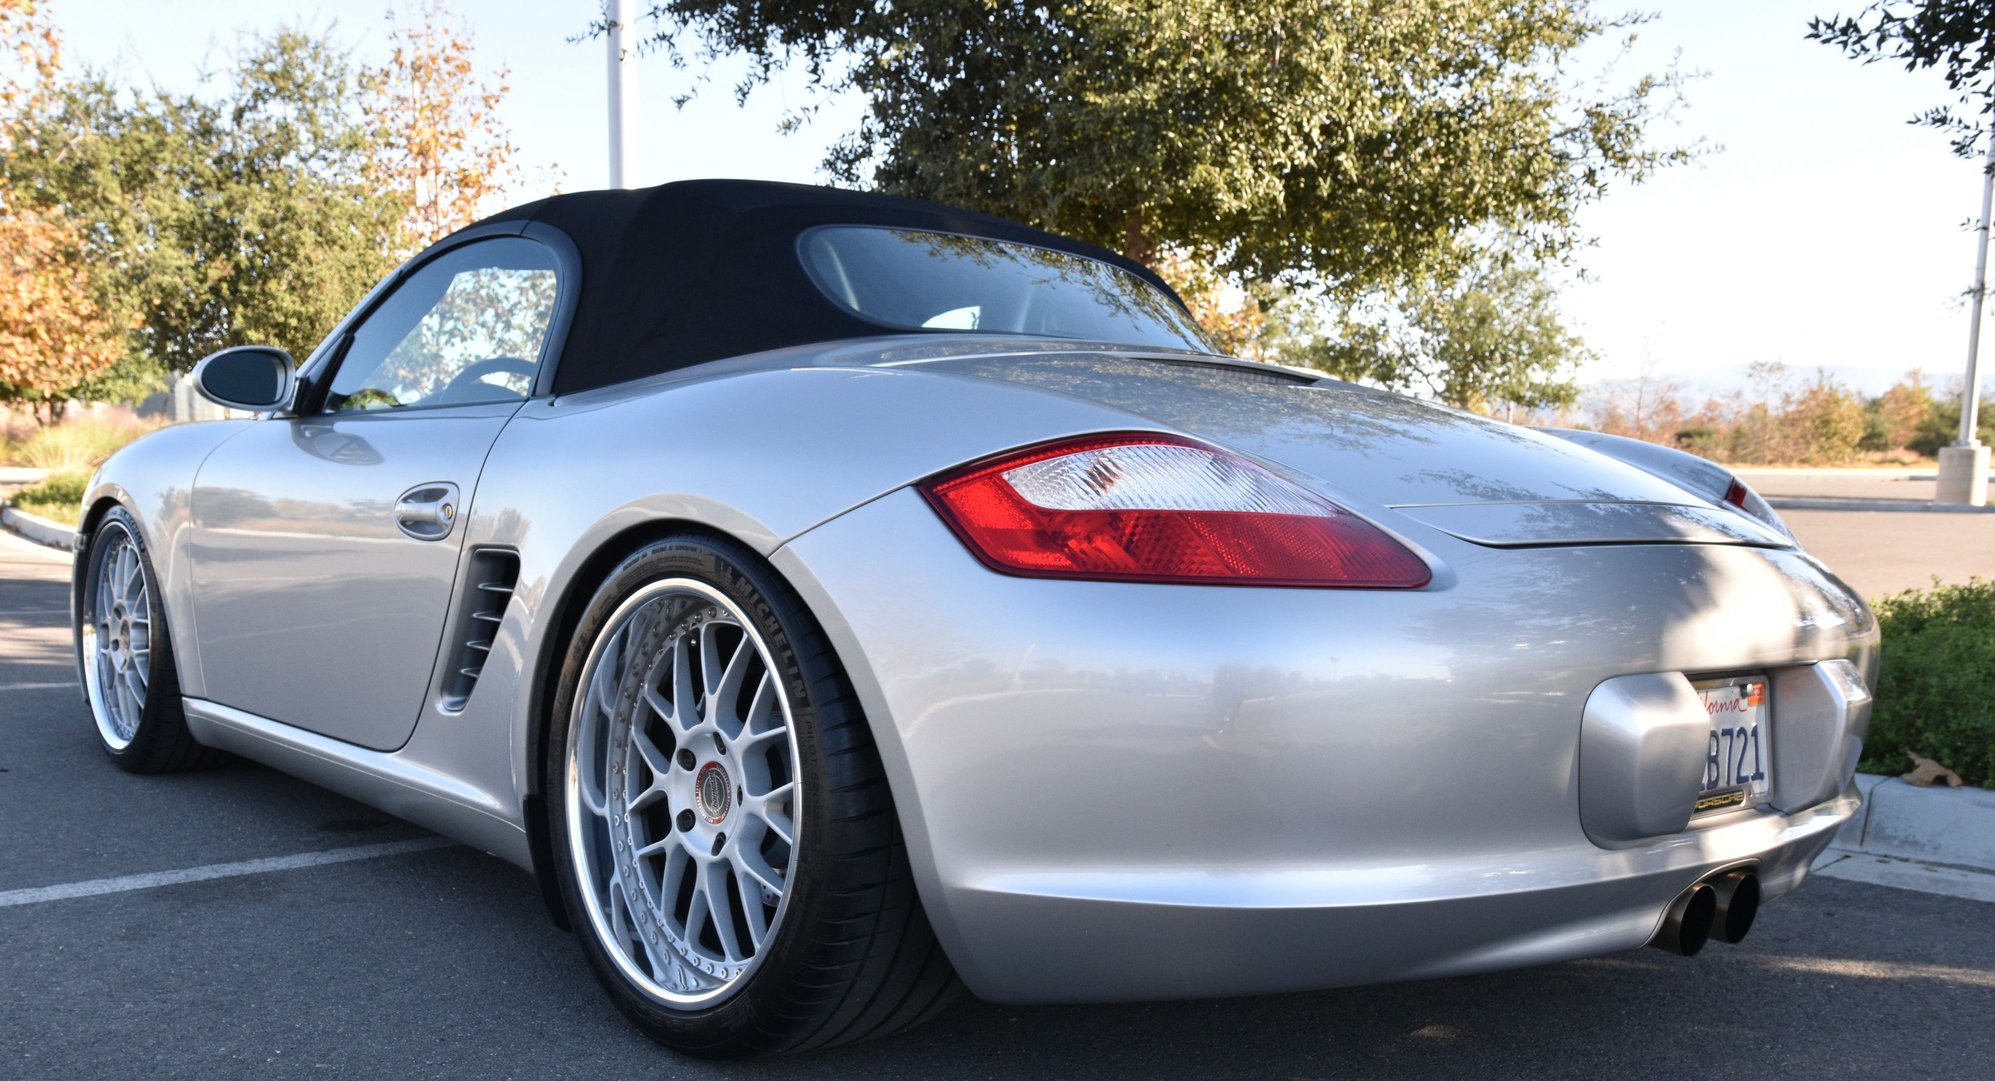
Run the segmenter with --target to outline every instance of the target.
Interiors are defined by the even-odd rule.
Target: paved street
[[[1750,941],[1687,961],[1650,951],[1507,974],[1246,1000],[1107,1007],[1008,1009],[965,1000],[925,1029],[886,1041],[773,1063],[714,1066],[677,1058],[637,1036],[603,1000],[571,939],[549,925],[526,875],[485,855],[454,846],[197,881],[50,900],[42,887],[380,845],[427,835],[352,803],[248,763],[167,779],[125,776],[100,759],[73,681],[65,608],[66,565],[0,535],[0,863],[0,1078],[556,1077],[1151,1078],[1418,1078],[1965,1077],[1986,1075],[1995,1041],[1995,905],[1820,878],[1764,912]]]

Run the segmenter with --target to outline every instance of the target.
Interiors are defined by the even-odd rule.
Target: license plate
[[[1770,789],[1770,758],[1768,742],[1771,714],[1765,677],[1752,676],[1696,685],[1710,721],[1701,791],[1695,808],[1698,813],[1720,811],[1764,802]]]

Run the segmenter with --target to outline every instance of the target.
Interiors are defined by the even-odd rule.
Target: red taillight
[[[1375,526],[1239,456],[1169,435],[1128,433],[1074,439],[1010,454],[925,482],[920,490],[971,551],[993,569],[1016,575],[1158,582],[1354,588],[1416,588],[1430,581],[1427,564]]]
[[[1742,510],[1749,510],[1750,489],[1735,478],[1731,483],[1724,497],[1724,502]]]

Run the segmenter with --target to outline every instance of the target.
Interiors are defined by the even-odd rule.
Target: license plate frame
[[[1772,778],[1771,733],[1773,710],[1768,676],[1759,673],[1692,682],[1708,714],[1710,728],[1705,747],[1705,768],[1694,812],[1699,815],[1719,813],[1762,804],[1770,797]]]

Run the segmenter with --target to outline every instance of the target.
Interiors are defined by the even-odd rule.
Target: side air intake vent
[[[501,549],[481,549],[472,554],[469,570],[469,587],[463,593],[462,612],[452,636],[455,646],[443,684],[441,707],[448,712],[461,711],[469,698],[493,645],[493,640],[515,587],[519,571],[519,557],[515,552]]]

